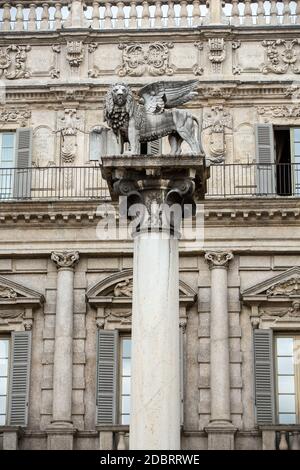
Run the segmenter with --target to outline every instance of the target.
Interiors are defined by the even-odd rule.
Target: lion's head
[[[114,114],[117,110],[120,111],[123,107],[126,114],[129,119],[133,114],[135,101],[132,92],[130,88],[127,84],[123,83],[118,83],[111,86],[108,91],[106,96],[105,107],[105,120],[111,125],[113,118],[118,116]]]

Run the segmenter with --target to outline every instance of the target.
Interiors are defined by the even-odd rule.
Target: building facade
[[[288,0],[265,2],[209,0],[141,1],[38,1],[0,1],[0,76],[1,80],[0,147],[0,444],[3,449],[127,449],[130,415],[132,269],[132,239],[101,239],[97,231],[103,217],[103,204],[113,205],[98,162],[101,155],[118,151],[107,144],[110,133],[103,117],[104,99],[110,84],[120,81],[130,84],[134,90],[153,81],[199,80],[198,97],[184,106],[198,118],[210,176],[203,205],[204,242],[183,238],[180,242],[180,291],[181,449],[300,449],[300,91],[300,3]],[[163,139],[141,149],[142,153],[168,153],[168,143]]]

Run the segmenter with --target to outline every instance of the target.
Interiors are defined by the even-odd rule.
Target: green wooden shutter
[[[256,149],[257,175],[256,174],[257,192],[259,194],[265,194],[270,195],[276,193],[275,186],[275,162],[274,141],[273,128],[272,124],[257,124],[255,127]]]
[[[8,421],[10,426],[27,426],[28,410],[28,404],[29,386],[30,372],[31,350],[31,331],[12,332],[12,344],[11,361],[10,376],[9,399]]]
[[[147,143],[147,154],[152,155],[160,155],[161,153],[161,139],[157,139],[153,141]]]
[[[118,331],[116,330],[111,331],[107,330],[98,330],[97,335],[97,385],[96,398],[97,414],[96,419],[97,425],[111,425],[116,424],[116,411],[117,389],[117,376],[118,358],[117,354],[118,350]]]
[[[274,385],[273,362],[273,339],[272,330],[256,329],[254,331],[254,351],[255,373],[255,391],[256,415],[257,423],[261,425],[264,424],[275,424],[274,395]]]
[[[31,189],[32,171],[30,168],[32,163],[32,128],[21,128],[17,130],[16,137],[16,150],[15,165],[17,169],[15,170],[14,185],[14,197],[19,198],[29,198],[31,193]]]

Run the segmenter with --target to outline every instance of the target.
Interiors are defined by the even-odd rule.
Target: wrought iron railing
[[[51,166],[49,167],[34,167],[18,169],[19,168],[4,168],[0,169],[0,200],[37,200],[82,199],[109,199],[109,194],[107,186],[101,175],[100,166],[57,167]]]
[[[294,164],[287,163],[260,165],[255,163],[247,164],[236,163],[236,164],[213,165],[210,169],[210,177],[207,183],[207,196],[216,198],[225,197],[277,197],[282,196],[287,197],[291,196],[296,197],[300,197],[300,164],[292,163]]]
[[[92,166],[79,166],[75,167],[67,166],[59,167],[51,166],[47,167],[13,168],[0,168],[0,201],[21,200],[52,200],[67,199],[80,200],[85,199],[106,200],[110,199],[107,183],[102,179],[100,166],[96,164]],[[234,198],[277,197],[300,197],[300,164],[282,164],[260,165],[254,163],[250,164],[240,164],[233,164],[211,165],[210,170],[210,177],[207,181],[206,199]]]

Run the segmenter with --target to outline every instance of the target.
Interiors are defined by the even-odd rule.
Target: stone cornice
[[[202,25],[197,28],[156,28],[132,30],[128,29],[118,30],[118,35],[114,29],[106,30],[97,30],[89,28],[74,28],[60,29],[52,31],[47,30],[31,31],[1,31],[0,45],[13,41],[23,41],[26,37],[26,42],[30,41],[39,44],[46,43],[48,39],[51,43],[55,37],[62,40],[75,37],[87,42],[89,38],[100,43],[104,43],[108,40],[118,42],[122,39],[141,38],[146,41],[150,39],[155,40],[160,39],[165,36],[172,40],[188,39],[203,38],[222,36],[229,40],[234,37],[245,38],[253,41],[269,36],[275,39],[282,36],[294,38],[296,32],[300,32],[300,24],[275,26],[267,25],[240,26],[226,25]]]
[[[212,225],[220,224],[234,226],[246,225],[263,226],[267,224],[271,226],[286,223],[290,225],[300,225],[300,198],[281,198],[259,198],[231,199],[227,198],[217,199],[207,199],[203,201],[205,224]],[[96,213],[97,207],[104,201],[98,200],[91,200],[75,201],[68,200],[52,202],[46,201],[30,201],[0,202],[0,225],[16,225],[20,226],[24,225],[39,226],[61,226],[66,224],[76,227],[88,224],[95,224],[100,220],[101,216]]]
[[[43,85],[32,83],[13,84],[9,83],[7,87],[5,110],[15,109],[17,105],[19,109],[26,109],[27,104],[44,107],[46,103],[48,109],[57,109],[62,103],[69,106],[74,105],[80,109],[91,109],[91,105],[97,109],[104,101],[108,86],[111,85],[109,81],[105,84],[99,84],[98,80],[91,79],[84,82],[64,83],[62,82],[56,85],[47,83]],[[192,102],[187,104],[185,108],[200,108],[207,105],[212,102],[222,102],[226,101],[227,106],[237,106],[237,105],[253,107],[253,101],[249,102],[248,99],[255,100],[256,106],[287,106],[291,104],[291,97],[287,96],[288,89],[292,84],[294,80],[289,79],[287,80],[279,80],[271,82],[270,80],[263,80],[258,83],[248,83],[230,80],[212,81],[207,80],[199,82],[199,86],[198,90],[199,96]]]

